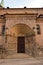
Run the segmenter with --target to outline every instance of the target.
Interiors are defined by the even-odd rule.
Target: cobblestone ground
[[[27,58],[25,59],[10,59],[0,60],[0,65],[43,65],[43,58],[38,59],[40,58]]]

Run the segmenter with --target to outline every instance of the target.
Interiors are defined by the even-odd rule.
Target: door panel
[[[17,52],[20,53],[25,53],[25,37],[18,37],[17,42]]]

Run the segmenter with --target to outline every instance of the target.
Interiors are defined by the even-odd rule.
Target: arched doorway
[[[8,44],[11,48],[12,46],[11,50],[12,48],[16,50],[13,51],[16,53],[26,53],[30,54],[28,53],[33,53],[34,51],[34,48],[35,44],[34,46],[35,43],[33,39],[35,34],[35,33],[28,25],[19,23],[20,24],[17,24],[11,28],[10,29],[11,34],[15,34],[13,35],[12,36],[12,37],[10,41],[15,38],[14,37],[17,39],[15,40],[13,40],[11,44]],[[9,33],[8,31],[7,33]],[[16,41],[16,42],[15,43],[15,41]],[[18,52],[16,52],[16,51],[17,51]],[[32,51],[33,51],[33,52],[32,52]]]

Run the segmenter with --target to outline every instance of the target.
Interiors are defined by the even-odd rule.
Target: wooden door
[[[17,52],[20,53],[25,53],[25,37],[18,37],[17,40]]]

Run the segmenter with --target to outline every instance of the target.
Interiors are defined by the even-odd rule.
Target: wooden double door
[[[25,37],[18,37],[17,40],[17,53],[25,53]]]

